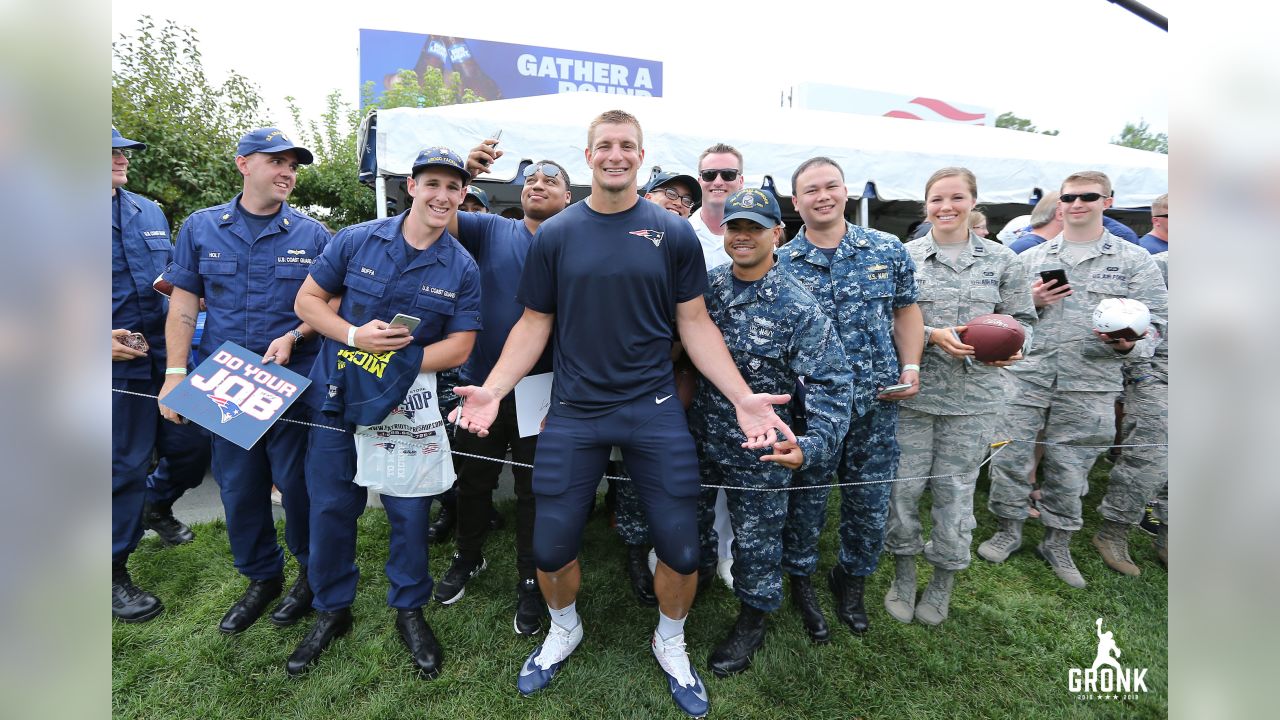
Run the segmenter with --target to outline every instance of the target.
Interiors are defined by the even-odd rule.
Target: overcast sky
[[[1062,135],[1105,143],[1126,125],[1144,118],[1154,131],[1168,131],[1169,40],[1166,33],[1107,0],[900,0],[880,3],[676,2],[623,4],[568,1],[529,3],[498,1],[433,3],[381,2],[315,3],[224,0],[215,4],[164,0],[113,0],[112,37],[134,32],[139,15],[172,20],[198,30],[206,71],[217,80],[233,69],[257,84],[273,118],[290,131],[284,96],[294,95],[306,116],[318,115],[329,92],[339,88],[353,105],[358,99],[358,30],[362,28],[448,35],[658,60],[664,63],[664,97],[690,106],[690,112],[723,114],[727,123],[756,107],[777,107],[781,91],[799,82],[823,82],[1012,111]],[[1148,0],[1145,4],[1174,20],[1182,0]]]

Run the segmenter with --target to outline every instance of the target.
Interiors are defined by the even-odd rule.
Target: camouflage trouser
[[[617,532],[624,543],[631,545],[650,545],[650,540],[648,523],[645,517],[641,503],[635,490],[633,482],[628,476],[621,480],[615,480],[616,494],[615,519]]]
[[[1108,490],[1097,510],[1105,520],[1133,525],[1141,521],[1145,504],[1161,492],[1161,486],[1167,484],[1167,447],[1125,447],[1112,469]],[[1125,385],[1125,412],[1122,423],[1123,444],[1167,443],[1168,385],[1152,376],[1147,375]]]
[[[899,450],[896,439],[898,403],[875,401],[870,411],[861,417],[851,418],[850,430],[845,439],[837,475],[840,483],[874,481],[870,484],[840,487],[839,551],[837,561],[852,576],[868,576],[876,569],[883,546],[891,485],[898,463]]]
[[[831,488],[806,489],[810,486],[830,484],[835,478],[829,462],[823,467],[816,467],[792,474],[791,483],[792,490],[784,493],[787,504],[787,511],[782,539],[782,569],[786,574],[809,577],[817,571],[819,538],[825,523],[827,505]]]
[[[1087,487],[1087,476],[1096,458],[1114,439],[1114,392],[1064,392],[1014,378],[1014,392],[1000,415],[998,439],[1022,440],[1004,447],[992,461],[990,467],[991,486],[988,507],[997,518],[1024,519],[1028,516],[1030,487],[1028,479],[1035,464],[1033,442],[1043,428],[1045,445],[1041,466],[1040,520],[1045,526],[1074,532],[1082,527],[1082,495]],[[1077,447],[1085,445],[1104,447]]]
[[[1154,515],[1159,522],[1165,525],[1169,524],[1168,506],[1169,502],[1168,495],[1168,485],[1167,480],[1161,487],[1157,495],[1154,505]]]
[[[787,492],[767,492],[751,490],[725,490],[734,539],[732,544],[734,591],[742,602],[767,612],[776,611],[782,605],[782,532],[787,513]],[[727,485],[748,488],[786,488],[792,474],[781,466],[771,463],[749,468],[734,467],[715,463],[703,463],[702,468],[702,482],[706,484]],[[714,541],[709,554],[702,557],[716,557]],[[710,501],[714,507],[715,495],[713,489]],[[703,553],[707,552],[704,542]]]
[[[978,474],[977,467],[982,462],[995,419],[993,414],[962,416],[934,415],[901,407],[899,411],[897,438],[901,453],[897,474],[900,479],[943,474],[948,477],[899,481],[891,485],[889,516],[886,527],[885,551],[894,555],[915,555],[923,552],[926,560],[936,567],[949,570],[961,570],[970,566],[972,533],[976,525],[973,510],[973,497]],[[931,492],[933,525],[928,543],[924,543],[918,506],[926,486]]]

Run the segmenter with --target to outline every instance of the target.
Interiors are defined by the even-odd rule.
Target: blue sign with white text
[[[308,378],[279,365],[261,362],[261,356],[227,340],[163,399],[162,403],[189,420],[246,449],[250,449],[301,395],[311,382]]]
[[[440,70],[449,84],[452,72],[458,73],[458,92],[469,90],[479,97],[488,100],[574,92],[590,92],[650,96],[662,96],[662,62],[567,50],[472,39],[381,30],[360,29],[360,83],[373,82],[375,101],[397,81],[397,73],[402,70],[415,70],[420,79],[428,67]]]

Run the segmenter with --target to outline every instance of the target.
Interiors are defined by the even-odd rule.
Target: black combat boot
[[[766,633],[765,612],[742,602],[739,615],[732,631],[712,652],[708,661],[710,669],[718,677],[722,678],[739,673],[747,669],[755,652],[761,647]]]

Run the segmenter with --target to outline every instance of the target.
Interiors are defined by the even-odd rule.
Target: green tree
[[[299,130],[301,144],[313,151],[316,160],[312,165],[301,168],[292,201],[335,229],[376,218],[375,192],[358,181],[358,133],[362,112],[341,100],[341,92],[335,89],[327,98],[325,111],[317,121],[304,121],[293,97],[286,98],[295,125]],[[483,100],[469,90],[458,93],[455,89],[461,86],[456,72],[447,81],[439,69],[427,67],[421,77],[413,70],[400,70],[390,88],[377,97],[373,81],[366,82],[361,91],[361,103],[366,113],[372,110],[402,107],[430,107]]]
[[[1059,134],[1059,130],[1040,130],[1029,120],[1015,115],[1011,112],[1005,112],[998,116],[995,125],[1000,128],[1012,129],[1014,130],[1055,136]]]
[[[205,74],[196,31],[168,21],[160,28],[146,15],[139,18],[135,36],[122,35],[113,44],[112,122],[124,135],[147,143],[148,149],[132,155],[129,188],[159,202],[173,226],[197,209],[225,202],[242,189],[242,179],[231,159],[238,139],[247,129],[270,125],[260,109],[262,102],[255,86],[245,77],[233,72],[221,85],[214,85]]]
[[[1152,133],[1147,122],[1141,119],[1137,124],[1127,123],[1119,136],[1111,139],[1111,144],[1168,154],[1168,138],[1166,133]]]

